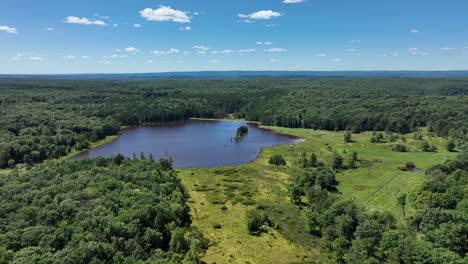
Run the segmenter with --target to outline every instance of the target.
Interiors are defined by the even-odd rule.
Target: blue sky
[[[468,70],[468,20],[466,14],[468,4],[467,0],[396,0],[388,1],[366,0],[235,0],[138,0],[126,1],[104,0],[2,0],[0,11],[0,73],[116,73],[220,70],[457,70]]]

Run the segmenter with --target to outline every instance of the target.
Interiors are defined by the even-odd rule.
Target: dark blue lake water
[[[144,151],[146,158],[151,151],[155,159],[172,157],[175,168],[205,168],[244,164],[255,159],[263,147],[268,147],[276,145],[296,143],[301,140],[296,137],[286,135],[259,128],[257,124],[244,122],[228,121],[188,120],[183,122],[146,125],[124,129],[122,134],[114,141],[82,153],[72,158],[72,160],[102,156],[107,157],[120,153],[131,158],[134,152],[140,158],[140,153]],[[250,131],[240,140],[234,140],[237,129],[244,124]]]

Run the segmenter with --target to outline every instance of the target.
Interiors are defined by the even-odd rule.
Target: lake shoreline
[[[111,136],[109,136],[102,140],[97,142],[91,143],[90,148],[84,149],[80,151],[75,151],[61,158],[57,159],[61,161],[65,160],[69,161],[73,161],[72,159],[79,155],[83,155],[84,153],[110,143],[117,139],[127,130],[131,129],[135,129],[147,126],[158,125],[184,124],[191,120],[196,121],[230,122],[242,122],[250,125],[256,128],[260,131],[267,131],[274,134],[288,137],[291,142],[287,143],[277,142],[279,143],[271,146],[262,146],[258,147],[258,153],[248,161],[237,164],[237,163],[230,165],[225,165],[213,166],[213,167],[217,167],[234,166],[249,163],[255,161],[263,150],[265,148],[281,145],[292,145],[303,142],[306,140],[293,134],[284,133],[268,127],[261,126],[259,122],[242,120],[238,119],[227,119],[229,118],[222,119],[200,118],[190,118],[179,121],[172,122],[152,123],[147,123],[135,126],[122,126],[118,134]],[[213,165],[201,165],[198,167],[186,167],[189,168],[209,168]],[[179,165],[182,167],[178,169],[183,169],[185,165]],[[255,142],[259,142],[261,145],[262,140],[259,141],[255,140]],[[130,155],[127,153],[121,153],[127,156]],[[149,152],[144,150],[140,152]],[[218,147],[222,144],[217,144]],[[209,161],[204,163],[210,163]],[[136,152],[140,153],[139,150]]]

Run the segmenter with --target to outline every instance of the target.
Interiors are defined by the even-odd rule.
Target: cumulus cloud
[[[191,47],[194,49],[198,49],[204,51],[210,50],[209,49],[209,48],[205,46],[195,46]]]
[[[420,31],[416,29],[411,29],[410,32],[413,33],[417,33]]]
[[[426,56],[430,54],[427,53],[422,51],[418,48],[409,48],[408,50],[411,55],[418,56]]]
[[[153,61],[152,60],[148,60],[147,63],[153,63]]]
[[[238,50],[239,53],[247,53],[254,52],[257,50],[255,49],[245,49],[243,50]]]
[[[16,55],[11,58],[11,60],[16,61],[24,59],[28,59],[32,61],[41,61],[44,59],[42,58],[48,55],[41,54],[20,52],[21,53],[16,53]]]
[[[172,9],[171,7],[162,5],[157,9],[155,9],[147,8],[141,11],[140,10],[140,15],[148,20],[153,21],[161,22],[162,21],[169,21],[181,23],[189,23],[191,22],[191,18],[186,14],[188,13],[183,11]]]
[[[456,50],[456,48],[446,47],[440,49],[441,51],[445,51]]]
[[[36,56],[33,56],[29,57],[29,60],[36,61],[41,61],[44,59],[42,57]]]
[[[344,60],[338,58],[337,59],[333,59],[334,62],[340,62]]]
[[[108,25],[104,22],[99,20],[91,20],[87,18],[81,18],[74,16],[70,16],[65,19],[65,23],[79,24],[90,25],[98,25],[103,26]]]
[[[305,0],[283,0],[283,3],[298,3],[305,2]]]
[[[289,50],[282,48],[272,48],[264,51],[268,52],[286,52]]]
[[[0,31],[4,31],[8,33],[16,34],[18,33],[16,28],[11,27],[7,26],[0,26]]]
[[[316,55],[316,56],[321,57],[325,57],[329,55],[325,53],[321,53]]]
[[[49,31],[53,31],[56,29],[49,27],[48,28],[44,28],[44,30]]]
[[[71,55],[68,55],[63,58],[67,60],[75,59],[75,56]]]
[[[280,61],[281,60],[271,59],[270,58],[270,62],[279,63]]]
[[[172,54],[181,52],[178,49],[172,48],[166,51],[155,50],[151,52],[152,54],[159,55]]]
[[[213,54],[226,54],[235,53],[235,51],[233,50],[222,50],[220,51],[212,51]]]
[[[192,27],[188,26],[184,26],[186,27],[180,27],[179,30],[188,31],[192,30]]]
[[[272,11],[273,10],[263,10],[250,14],[238,14],[238,17],[245,19],[244,22],[251,23],[249,22],[254,22],[251,20],[266,20],[270,19],[274,17],[278,17],[282,16],[280,13]]]
[[[137,48],[133,47],[129,47],[124,49],[125,52],[134,53],[139,51]]]
[[[274,43],[270,42],[257,42],[256,45],[271,45]]]
[[[141,24],[134,24],[133,27],[138,28],[142,27],[141,26]]]

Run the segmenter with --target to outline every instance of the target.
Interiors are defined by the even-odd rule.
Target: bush
[[[212,226],[214,229],[221,229],[222,227],[222,225],[218,223],[213,223]]]
[[[395,145],[392,149],[393,151],[398,152],[406,152],[408,151],[405,145],[399,144]]]
[[[455,150],[455,146],[456,147],[453,141],[449,141],[446,146],[447,151],[452,152],[456,151]]]
[[[407,162],[405,167],[409,169],[413,169],[416,168],[415,164],[412,162]]]
[[[247,228],[249,233],[252,234],[257,234],[266,231],[266,227],[273,227],[274,225],[274,221],[264,212],[265,211],[252,209],[252,210],[247,211],[246,220]]]
[[[269,163],[270,164],[280,166],[286,166],[286,162],[282,156],[280,155],[275,155],[271,157],[270,156]]]

